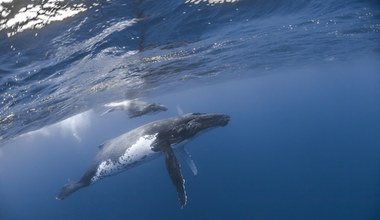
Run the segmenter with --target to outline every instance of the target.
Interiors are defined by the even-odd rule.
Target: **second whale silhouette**
[[[127,100],[119,102],[112,102],[104,105],[107,109],[102,115],[102,116],[110,112],[114,111],[119,110],[123,111],[127,113],[129,118],[133,118],[148,114],[152,114],[157,113],[161,111],[166,111],[167,107],[161,104],[155,103],[150,103],[142,101],[136,100]]]

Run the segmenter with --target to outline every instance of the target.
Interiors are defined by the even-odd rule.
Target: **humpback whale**
[[[84,174],[78,182],[70,182],[63,186],[59,194],[55,199],[62,200],[79,189],[86,187],[106,177],[114,175],[163,155],[165,159],[166,168],[168,172],[172,182],[176,189],[181,209],[185,206],[187,199],[184,184],[184,180],[181,173],[180,165],[174,153],[173,148],[179,154],[190,167],[194,174],[198,173],[195,165],[190,156],[183,148],[186,142],[200,133],[215,127],[224,126],[228,124],[230,117],[224,114],[211,114],[191,113],[180,116],[152,122],[132,130],[106,142],[99,147],[99,151],[93,160],[89,168]]]
[[[155,103],[150,103],[141,101],[134,99],[136,100],[127,100],[119,102],[113,102],[103,105],[108,109],[101,115],[104,115],[108,113],[116,110],[120,110],[124,111],[128,114],[129,118],[133,118],[141,116],[147,114],[155,113],[161,111],[166,111],[167,107],[161,104]]]

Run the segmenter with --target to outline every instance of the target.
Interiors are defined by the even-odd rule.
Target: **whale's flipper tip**
[[[164,141],[160,144],[159,144],[158,148],[164,155],[167,170],[174,186],[175,186],[177,193],[181,209],[186,205],[187,199],[185,188],[185,181],[182,176],[179,163],[175,156],[174,152],[169,143]]]

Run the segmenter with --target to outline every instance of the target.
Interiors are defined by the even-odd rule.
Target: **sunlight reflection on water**
[[[98,5],[98,3],[94,3],[88,7],[83,3],[77,3],[69,4],[62,0],[51,0],[45,1],[35,4],[33,1],[28,4],[24,5],[20,5],[16,2],[12,0],[0,0],[0,13],[1,17],[0,22],[0,30],[7,30],[7,36],[9,37],[24,31],[28,29],[40,29],[53,22],[61,21],[68,18],[76,15]]]

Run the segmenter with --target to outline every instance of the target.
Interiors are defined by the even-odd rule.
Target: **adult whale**
[[[219,114],[210,114],[192,113],[177,117],[156,121],[142,126],[106,142],[100,146],[100,151],[98,152],[89,168],[78,182],[71,182],[63,186],[57,198],[60,201],[79,189],[90,185],[105,177],[111,176],[138,165],[153,159],[161,155],[165,156],[166,167],[170,177],[176,189],[181,209],[186,203],[186,194],[184,184],[184,180],[182,176],[179,163],[174,153],[173,148],[183,156],[185,156],[185,160],[196,175],[196,168],[190,157],[183,148],[185,142],[201,132],[215,127],[227,125],[230,119],[229,115]]]

